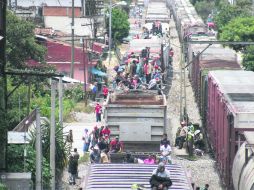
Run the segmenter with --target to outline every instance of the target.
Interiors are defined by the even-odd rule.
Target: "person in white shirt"
[[[160,148],[161,155],[160,157],[160,161],[166,163],[172,163],[171,158],[171,154],[172,150],[170,145],[166,143],[166,144],[161,145]]]

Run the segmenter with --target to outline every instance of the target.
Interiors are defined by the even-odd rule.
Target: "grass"
[[[84,163],[86,163],[90,161],[89,154],[90,153],[84,153],[86,154],[82,156],[79,160],[79,164]]]
[[[92,113],[93,111],[93,106],[92,108],[89,104],[86,106],[84,101],[80,102],[78,102],[74,108],[74,110],[72,111],[77,112]]]

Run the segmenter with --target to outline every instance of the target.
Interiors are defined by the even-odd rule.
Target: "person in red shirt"
[[[102,88],[104,99],[106,99],[107,98],[109,90],[108,89],[106,85],[103,85],[103,90]]]
[[[95,111],[96,117],[96,122],[101,122],[101,115],[102,111],[102,107],[97,101],[95,108],[94,113]]]
[[[110,144],[110,152],[113,153],[117,153],[123,151],[123,143],[119,141],[119,137],[117,137],[111,141]]]
[[[108,135],[107,136],[109,137],[111,132],[109,128],[108,127],[107,125],[102,131],[102,136]]]

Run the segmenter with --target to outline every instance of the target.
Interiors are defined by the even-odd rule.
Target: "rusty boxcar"
[[[209,71],[216,70],[239,70],[241,69],[239,64],[237,63],[237,59],[236,54],[233,50],[221,47],[222,46],[211,46],[204,52],[196,58],[194,58],[194,60],[190,70],[191,71],[190,75],[191,83],[195,93],[196,99],[197,102],[199,107],[202,118],[205,120],[206,115],[205,114],[206,107],[207,93],[207,75]],[[198,46],[203,48],[199,49],[193,49],[192,52],[197,53],[194,51],[202,51],[201,49],[205,49],[202,46]]]
[[[237,150],[237,145],[240,138],[240,134],[245,131],[254,131],[254,72],[248,71],[222,70],[217,71],[210,71],[208,77],[208,98],[207,121],[207,127],[208,137],[215,153],[215,157],[217,161],[219,172],[224,183],[228,188],[232,189],[231,171],[235,154]]]

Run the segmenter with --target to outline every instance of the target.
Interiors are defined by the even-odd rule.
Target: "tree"
[[[243,61],[242,63],[246,70],[254,71],[254,53],[253,55],[254,50],[254,46],[252,45],[247,47],[245,52],[243,56]]]
[[[250,14],[248,10],[247,12],[246,6],[238,7],[240,6],[231,5],[227,3],[224,3],[220,5],[218,13],[215,17],[214,19],[219,32],[220,33],[221,33],[224,26],[228,24],[231,20],[237,17],[242,17],[251,15]]]
[[[199,1],[195,2],[195,8],[197,12],[205,22],[208,16],[211,12],[211,11],[214,7],[214,5],[215,7],[214,2],[204,1]]]
[[[6,48],[7,48],[6,52],[7,56],[7,68],[22,68],[26,67],[25,62],[30,59],[32,59],[40,62],[41,63],[45,63],[44,59],[45,57],[46,50],[43,46],[36,43],[34,32],[35,27],[33,23],[24,20],[18,17],[11,12],[9,10],[7,13],[7,44]]]
[[[130,27],[128,20],[128,16],[126,12],[120,9],[115,8],[113,9],[112,10],[112,37],[114,40],[121,41],[123,38],[128,36]],[[107,18],[107,28],[109,28],[109,22]]]
[[[224,27],[220,36],[220,39],[226,41],[254,41],[254,17],[239,17],[237,18],[236,18],[231,21]],[[245,49],[244,48],[244,46],[240,45],[231,45],[229,46],[234,48],[233,49],[237,51]]]

